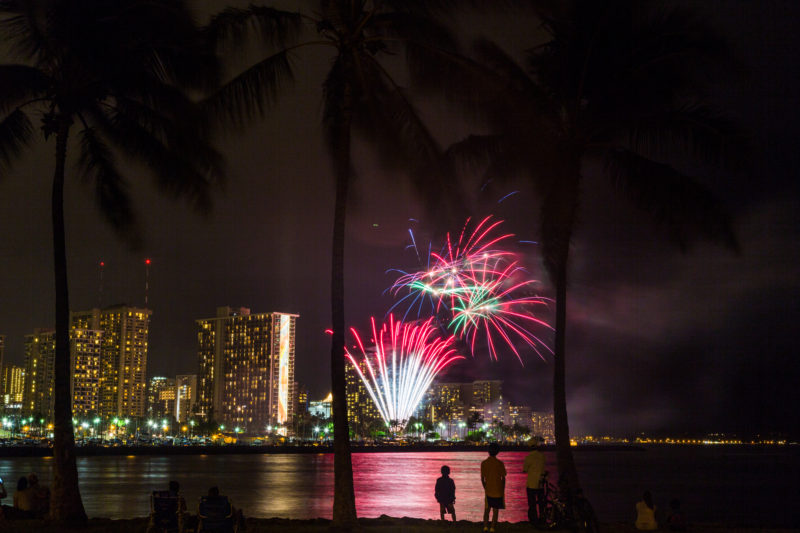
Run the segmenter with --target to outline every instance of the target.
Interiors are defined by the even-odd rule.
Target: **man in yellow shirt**
[[[542,522],[544,511],[544,491],[545,459],[543,454],[539,449],[540,442],[540,437],[535,437],[531,439],[531,451],[525,459],[523,465],[523,472],[527,473],[526,487],[528,506],[528,517],[531,524],[536,524]]]
[[[505,481],[507,473],[503,462],[496,458],[499,452],[499,446],[496,442],[492,442],[488,449],[489,457],[481,463],[481,479],[485,492],[484,526],[483,531],[495,532],[495,528],[498,521],[499,510],[504,508],[504,495]],[[493,514],[491,528],[488,525],[489,513],[490,508],[493,509]]]

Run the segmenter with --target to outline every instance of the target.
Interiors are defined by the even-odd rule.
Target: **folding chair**
[[[173,533],[182,533],[182,525],[180,519],[180,506],[178,496],[168,491],[153,491],[151,495],[151,520],[148,532]]]
[[[227,496],[205,496],[200,498],[198,513],[198,533],[204,532],[211,533],[235,533],[235,521],[232,508]]]

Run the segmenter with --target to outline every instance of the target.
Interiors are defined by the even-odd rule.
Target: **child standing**
[[[437,479],[435,487],[435,497],[440,506],[440,512],[441,520],[445,520],[445,512],[451,513],[453,522],[457,521],[454,508],[455,496],[455,485],[453,480],[449,477],[450,469],[447,465],[442,465],[441,470],[442,476]]]

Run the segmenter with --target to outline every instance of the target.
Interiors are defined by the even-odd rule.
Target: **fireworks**
[[[371,321],[373,345],[366,349],[357,331],[350,328],[360,351],[360,355],[346,351],[346,356],[352,364],[385,423],[395,431],[403,429],[437,374],[454,362],[464,358],[453,349],[454,337],[441,338],[432,317],[422,322],[408,323],[397,321],[390,315],[388,324],[383,324],[378,330],[374,317]]]
[[[520,266],[515,254],[503,248],[514,235],[498,232],[501,222],[489,216],[484,219],[469,233],[469,219],[455,242],[448,234],[441,253],[428,252],[426,270],[402,274],[389,290],[396,296],[408,291],[394,306],[407,305],[406,315],[415,308],[419,317],[424,311],[426,304],[430,306],[431,312],[443,326],[451,329],[456,336],[465,339],[474,354],[479,339],[483,340],[491,358],[497,359],[498,344],[507,345],[522,363],[522,358],[516,345],[520,341],[533,349],[538,356],[543,358],[543,352],[551,349],[530,328],[551,328],[533,314],[533,307],[547,304],[547,299],[534,295],[533,287],[537,282],[529,278],[525,270]]]

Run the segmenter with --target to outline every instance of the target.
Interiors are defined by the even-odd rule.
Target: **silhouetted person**
[[[13,507],[4,506],[4,514],[5,518],[9,519],[32,518],[35,506],[33,493],[29,490],[28,483],[28,479],[25,475],[19,478],[16,486],[16,490],[13,496]]]
[[[33,512],[35,516],[40,517],[45,515],[49,512],[50,502],[50,491],[48,487],[39,484],[37,474],[32,473],[28,475],[28,491],[31,491],[33,507],[34,507]]]
[[[485,491],[485,504],[483,521],[484,525],[483,531],[487,531],[494,532],[498,521],[499,510],[505,508],[504,503],[504,494],[505,482],[507,473],[503,462],[496,458],[499,452],[499,446],[496,442],[492,442],[488,448],[489,457],[481,463],[481,481]],[[489,528],[489,509],[493,509],[492,524]]]
[[[447,465],[442,465],[441,470],[442,476],[437,479],[435,486],[435,497],[440,506],[440,514],[441,520],[445,520],[445,512],[451,514],[453,522],[457,521],[454,508],[455,496],[455,485],[453,480],[449,477],[450,469]]]
[[[666,522],[668,529],[672,531],[687,531],[687,521],[685,516],[680,509],[680,500],[674,497],[670,502],[670,510]]]
[[[198,527],[199,532],[206,531],[206,526],[210,520],[214,525],[213,530],[227,531],[228,529],[220,527],[227,522],[230,526],[230,531],[244,531],[245,527],[245,520],[242,511],[234,507],[227,496],[221,495],[218,486],[213,486],[209,488],[207,497],[202,498],[198,510],[198,518],[199,522]]]
[[[528,505],[528,518],[531,524],[541,523],[544,517],[544,494],[545,472],[545,459],[543,454],[539,449],[540,440],[535,436],[532,440],[531,451],[526,457],[523,464],[523,472],[527,473],[526,490]]]
[[[636,506],[637,516],[635,524],[636,529],[643,530],[655,530],[659,528],[655,517],[656,507],[653,503],[652,497],[650,491],[645,491],[641,501],[637,502]]]

